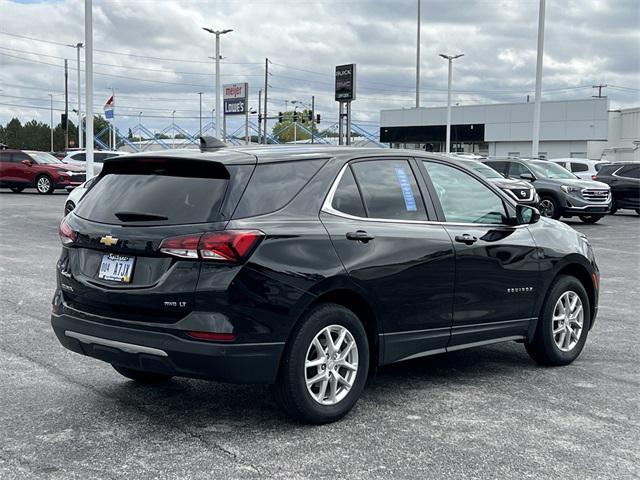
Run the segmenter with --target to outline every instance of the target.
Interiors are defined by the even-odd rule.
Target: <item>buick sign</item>
[[[341,102],[348,102],[356,99],[356,91],[355,87],[356,77],[356,64],[349,64],[347,65],[336,66],[335,77],[335,100]]]

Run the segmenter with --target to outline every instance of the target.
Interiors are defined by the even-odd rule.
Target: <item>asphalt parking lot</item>
[[[580,359],[566,368],[540,368],[531,361],[522,345],[514,343],[481,348],[394,365],[379,372],[352,413],[339,423],[318,427],[296,424],[277,409],[267,388],[178,379],[159,387],[140,386],[123,378],[107,364],[64,350],[55,337],[49,323],[50,302],[55,286],[54,267],[60,248],[57,229],[66,195],[14,194],[2,189],[0,199],[0,479],[25,478],[82,479],[91,478],[181,479],[256,478],[566,478],[640,478],[640,242],[640,215],[622,212],[595,225],[570,224],[588,235],[595,249],[602,274],[601,311]]]

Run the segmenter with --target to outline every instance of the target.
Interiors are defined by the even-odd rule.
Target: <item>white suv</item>
[[[578,177],[587,180],[592,180],[597,174],[602,165],[608,164],[610,162],[599,160],[592,160],[581,158],[558,158],[548,160],[565,168],[573,173]]]
[[[109,158],[126,154],[128,152],[110,151],[94,151],[94,175],[97,175],[101,172],[104,160]],[[79,165],[85,167],[86,163],[86,150],[78,150],[72,152],[65,156],[62,160],[65,163]]]

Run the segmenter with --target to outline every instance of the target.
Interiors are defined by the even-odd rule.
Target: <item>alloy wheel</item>
[[[553,217],[553,216],[555,212],[555,206],[551,200],[545,199],[539,203],[539,207],[538,207],[541,215],[547,217]]]
[[[358,349],[355,339],[349,330],[341,325],[331,325],[324,328],[314,337],[307,351],[305,358],[305,380],[308,392],[315,401],[323,405],[335,405],[345,398],[353,386],[358,372]]]
[[[584,318],[584,311],[581,299],[577,293],[573,291],[566,291],[559,298],[554,308],[552,322],[552,332],[554,342],[559,349],[564,352],[570,352],[578,343],[582,333]]]
[[[37,184],[37,190],[42,193],[46,193],[49,191],[51,183],[48,177],[44,176],[43,176],[38,179]]]

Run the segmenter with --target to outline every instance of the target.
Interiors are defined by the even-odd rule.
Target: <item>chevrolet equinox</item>
[[[543,365],[567,365],[579,357],[598,309],[599,274],[591,246],[584,235],[515,201],[499,188],[452,158],[414,151],[323,147],[220,148],[213,151],[150,152],[110,159],[75,210],[63,219],[58,230],[62,243],[51,320],[57,338],[67,349],[110,363],[121,374],[138,382],[155,383],[177,376],[232,382],[272,384],[277,402],[293,417],[309,423],[327,423],[341,418],[356,404],[370,372],[380,365],[505,341],[522,342],[533,359]]]

